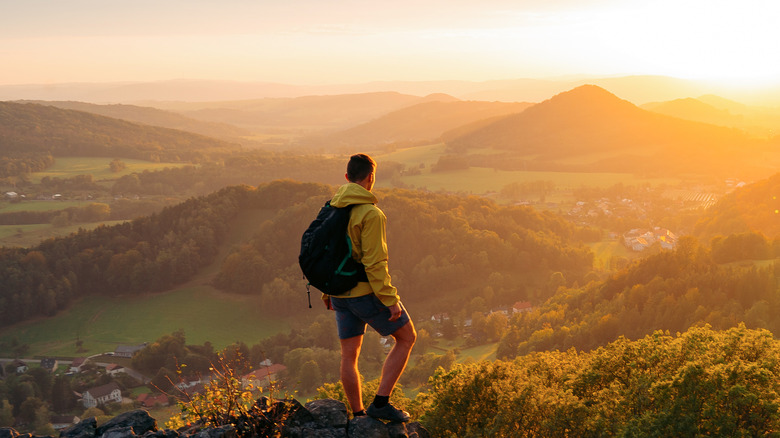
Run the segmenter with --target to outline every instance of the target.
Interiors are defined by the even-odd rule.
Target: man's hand
[[[388,307],[391,313],[391,318],[390,316],[389,321],[394,321],[399,319],[402,313],[402,309],[401,308],[400,303],[397,303],[393,305]]]

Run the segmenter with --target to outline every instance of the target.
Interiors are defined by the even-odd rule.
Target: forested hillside
[[[574,226],[550,213],[541,214],[525,207],[502,207],[482,198],[423,193],[395,189],[378,192],[379,205],[388,216],[388,239],[391,274],[403,300],[423,314],[444,312],[459,313],[485,310],[491,306],[510,305],[519,300],[543,300],[553,294],[558,283],[549,284],[553,272],[571,282],[581,280],[592,268],[592,254],[581,242],[600,239],[600,232]],[[304,285],[297,262],[301,234],[331,194],[327,190],[317,196],[307,198],[295,197],[305,201],[280,210],[274,220],[262,224],[253,239],[226,259],[215,281],[218,287],[237,293],[262,293],[269,307],[277,314],[294,314],[300,308],[296,299]]]
[[[530,312],[519,315],[511,320],[511,329],[501,341],[498,352],[498,357],[511,358],[535,351],[562,350],[573,348],[588,350],[595,348],[621,336],[636,339],[658,330],[681,332],[693,326],[708,324],[717,329],[726,329],[743,321],[751,328],[766,328],[775,333],[780,332],[780,321],[772,316],[780,312],[780,264],[776,263],[764,266],[719,264],[714,261],[708,248],[699,245],[693,237],[686,237],[680,241],[676,250],[659,253],[638,261],[601,282],[592,282],[581,287],[569,288],[562,287],[554,297]],[[779,257],[780,252],[770,256]]]
[[[255,188],[234,185],[204,197],[195,198],[151,216],[110,227],[101,227],[65,238],[48,240],[31,249],[0,248],[0,321],[5,325],[40,315],[53,315],[77,297],[92,294],[139,294],[160,291],[185,281],[213,261],[233,218],[243,209],[269,209],[277,212],[275,220],[258,225],[255,238],[226,259],[214,283],[230,292],[261,293],[268,297],[266,310],[288,314],[302,305],[304,285],[297,262],[301,233],[335,189],[331,186],[283,181],[277,181]],[[381,205],[391,218],[388,233],[393,255],[392,273],[404,299],[430,311],[461,310],[478,295],[485,297],[479,305],[510,304],[519,299],[542,299],[554,292],[548,281],[552,272],[562,272],[570,282],[583,278],[591,269],[592,253],[580,242],[598,238],[598,233],[571,225],[556,216],[518,207],[502,207],[482,199],[394,190],[380,193]]]
[[[736,233],[757,232],[762,233],[770,239],[780,236],[780,172],[767,179],[739,188],[722,198],[711,208],[706,211],[696,225],[694,233],[704,238],[710,238],[716,235],[727,235]]]
[[[113,118],[141,124],[185,131],[219,139],[234,141],[241,136],[248,135],[248,132],[224,123],[213,123],[205,121],[192,119],[170,111],[161,110],[156,108],[124,104],[113,104],[101,105],[83,102],[63,101],[32,101],[28,103],[52,106],[65,109],[82,111]]]
[[[51,156],[96,156],[114,158],[134,158],[158,162],[198,162],[218,159],[220,155],[240,149],[240,146],[195,134],[164,128],[146,126],[74,110],[67,110],[43,105],[0,102],[0,178],[41,170],[52,163]]]
[[[779,398],[780,386],[780,343],[766,330],[749,330],[742,326],[719,332],[708,327],[692,329],[677,335],[656,331],[634,342],[623,338],[590,352],[571,350],[530,354],[511,361],[483,362],[456,366],[451,372],[440,371],[430,380],[430,391],[417,397],[425,424],[434,436],[480,437],[489,436],[540,437],[680,437],[709,436],[726,437],[773,436],[780,426]]]

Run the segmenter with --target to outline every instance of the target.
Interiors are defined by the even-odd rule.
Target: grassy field
[[[457,192],[471,194],[483,194],[500,191],[506,185],[516,182],[551,181],[555,186],[555,193],[548,196],[548,201],[562,201],[561,193],[569,193],[574,189],[585,186],[592,187],[609,187],[619,183],[627,185],[648,184],[654,185],[665,184],[670,185],[677,184],[680,180],[673,178],[646,178],[624,173],[590,173],[535,171],[507,171],[473,167],[465,170],[433,173],[430,168],[444,152],[444,144],[433,145],[402,149],[378,155],[377,158],[380,163],[379,171],[381,174],[381,161],[385,160],[403,163],[408,167],[415,167],[422,163],[427,165],[420,174],[401,177],[402,182],[412,187],[434,191]],[[378,180],[380,187],[383,182],[380,174]]]
[[[54,227],[49,224],[15,225],[0,225],[0,246],[11,247],[32,247],[37,245],[44,240],[51,238],[63,237],[78,231],[81,228],[87,230],[94,228],[100,225],[111,225],[124,222],[125,221],[107,221],[98,223],[83,223],[61,227]]]
[[[153,171],[165,168],[181,167],[187,164],[183,163],[155,163],[146,161],[122,158],[121,161],[127,166],[121,172],[111,172],[109,165],[112,159],[104,157],[61,157],[56,159],[55,164],[50,168],[45,171],[33,173],[30,178],[32,183],[39,183],[43,177],[50,176],[48,177],[66,178],[86,174],[92,174],[95,181],[109,180],[113,180],[125,175],[146,170]]]
[[[19,342],[30,346],[29,357],[46,355],[67,357],[84,356],[114,350],[118,344],[137,344],[143,342],[153,342],[161,336],[180,329],[184,331],[188,344],[202,344],[208,340],[218,349],[237,341],[242,341],[249,345],[278,332],[289,331],[289,324],[282,318],[264,315],[257,296],[241,296],[222,293],[206,285],[188,287],[160,294],[118,298],[87,297],[54,317],[27,322],[0,331],[0,343],[6,344],[15,339]],[[77,351],[76,339],[81,339],[83,351]],[[302,293],[301,309],[306,306]],[[0,356],[7,356],[10,352],[0,352]]]
[[[624,258],[630,260],[642,257],[642,253],[638,253],[630,250],[618,240],[605,240],[594,243],[588,245],[594,254],[594,260],[593,264],[595,270],[609,271],[612,257]]]
[[[469,348],[461,350],[457,360],[458,363],[462,363],[468,359],[472,359],[476,361],[486,360],[488,361],[492,361],[496,360],[496,352],[498,347],[498,343],[492,343]]]
[[[188,344],[201,344],[209,340],[218,349],[237,341],[252,345],[264,338],[290,329],[289,320],[262,313],[258,295],[245,296],[222,293],[207,285],[231,247],[249,238],[259,224],[274,212],[260,209],[246,212],[235,221],[214,263],[204,269],[188,285],[160,294],[120,297],[116,298],[93,296],[85,298],[51,318],[40,318],[0,330],[0,345],[10,343],[13,339],[30,346],[29,356],[51,355],[68,357],[89,355],[114,350],[117,344],[132,344],[155,341],[161,336],[180,329],[184,330]],[[82,340],[85,352],[77,352],[76,339]],[[301,293],[301,309],[307,308],[303,287]],[[7,356],[10,352],[0,350],[0,357]]]

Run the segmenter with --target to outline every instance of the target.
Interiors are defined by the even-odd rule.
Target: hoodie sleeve
[[[392,306],[399,301],[396,288],[391,285],[391,279],[388,269],[388,253],[386,241],[386,217],[382,211],[377,208],[372,208],[366,216],[361,232],[362,251],[363,253],[361,261],[365,268],[370,285],[374,293],[385,306]]]

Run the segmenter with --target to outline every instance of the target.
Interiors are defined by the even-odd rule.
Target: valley
[[[750,130],[726,116],[727,127],[673,117],[674,105],[637,106],[593,85],[567,90],[537,104],[466,101],[441,93],[424,96],[382,93],[190,103],[169,102],[146,108],[67,102],[0,102],[0,282],[0,357],[57,358],[65,360],[113,351],[122,344],[177,348],[183,362],[170,363],[171,352],[144,350],[144,358],[127,362],[158,382],[182,363],[201,373],[217,351],[243,352],[255,366],[266,360],[286,368],[278,377],[281,387],[308,399],[322,390],[337,398],[337,344],[333,319],[313,292],[311,310],[296,259],[301,232],[343,179],[345,159],[356,150],[371,154],[379,164],[375,191],[388,218],[391,273],[418,329],[418,342],[403,383],[404,402],[423,411],[431,408],[415,398],[430,393],[429,377],[489,363],[525,363],[538,355],[568,351],[595,352],[622,339],[638,341],[659,331],[682,333],[704,326],[720,333],[738,326],[777,332],[779,243],[777,190],[780,186],[778,138],[762,135],[772,128],[771,116],[750,118]],[[361,372],[368,382],[378,377],[383,339],[367,338]],[[147,389],[123,388],[135,398]],[[163,352],[167,362],[152,366]],[[561,353],[560,361],[580,360]],[[753,128],[762,119],[766,130]]]

